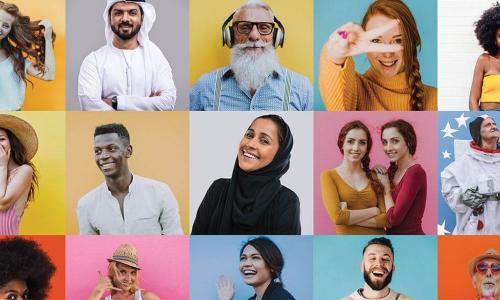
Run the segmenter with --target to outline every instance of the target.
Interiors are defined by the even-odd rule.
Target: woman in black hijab
[[[300,234],[301,230],[300,221],[300,205],[298,197],[295,193],[280,183],[280,178],[289,168],[291,152],[293,145],[293,138],[289,127],[281,117],[276,115],[264,115],[255,119],[245,133],[240,143],[231,179],[219,179],[213,182],[206,194],[197,212],[193,227],[192,234]]]

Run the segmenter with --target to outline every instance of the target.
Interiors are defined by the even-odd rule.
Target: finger
[[[386,32],[397,26],[399,26],[399,20],[395,19],[385,23],[385,24],[371,30],[365,32],[363,37],[367,39],[372,39],[378,37],[382,35]]]
[[[101,272],[100,270],[97,271],[98,275],[98,276],[103,277],[104,277]]]
[[[111,286],[110,288],[111,290],[120,291],[120,292],[123,291],[122,289]]]

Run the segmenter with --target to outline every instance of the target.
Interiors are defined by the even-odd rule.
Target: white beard
[[[278,69],[279,63],[274,49],[271,45],[260,42],[249,42],[241,44],[237,44],[232,48],[231,55],[231,68],[238,83],[240,88],[247,91],[256,91],[273,72]],[[262,52],[258,54],[249,51],[248,53],[243,49],[247,47],[253,47],[264,47]]]

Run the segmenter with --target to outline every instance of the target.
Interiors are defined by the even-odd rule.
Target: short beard
[[[382,282],[379,281],[375,282],[371,280],[370,276],[370,272],[365,269],[363,273],[365,282],[369,285],[371,289],[375,291],[379,291],[383,289],[391,283],[393,271],[390,271],[388,275],[386,277]]]
[[[241,44],[237,44],[232,48],[231,57],[231,68],[238,83],[240,88],[247,91],[256,91],[270,75],[280,66],[274,49],[270,44],[266,44],[262,42],[248,42]],[[243,49],[247,47],[253,47],[264,47],[262,52],[258,54],[252,53],[248,53]]]
[[[111,26],[111,28],[114,34],[124,41],[127,41],[135,37],[139,32],[141,28],[142,24],[137,25],[130,33],[126,34],[121,33],[119,29],[119,26],[123,24],[119,24],[116,26]]]

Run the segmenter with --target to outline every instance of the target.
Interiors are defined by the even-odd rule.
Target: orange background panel
[[[54,32],[56,33],[56,38],[54,47],[55,63],[56,72],[54,81],[45,81],[36,79],[30,75],[28,78],[34,84],[27,83],[25,101],[21,110],[34,110],[38,111],[53,110],[65,110],[65,47],[65,0],[40,1],[28,0],[7,0],[6,2],[16,4],[19,8],[21,13],[30,17],[32,21],[39,20],[48,20],[52,23]]]
[[[33,236],[25,235],[21,237],[23,238],[33,240],[37,242],[43,250],[47,253],[50,258],[52,262],[56,267],[56,271],[54,275],[51,279],[50,283],[52,287],[48,295],[47,299],[64,299],[65,295],[65,236],[45,236],[41,235]],[[1,239],[7,238],[4,236],[0,236]]]
[[[184,233],[188,234],[189,210],[188,194],[189,172],[189,139],[188,112],[110,112],[66,112],[67,137],[66,174],[67,184],[66,188],[67,196],[66,214],[67,218],[66,226],[67,234],[79,234],[79,229],[76,211],[78,200],[88,192],[104,182],[104,177],[94,161],[93,138],[94,131],[96,126],[109,123],[122,123],[129,131],[133,153],[128,162],[131,172],[141,176],[151,178],[168,184],[175,196],[179,205],[181,223]]]
[[[469,274],[468,267],[469,262],[475,257],[484,254],[487,249],[494,248],[500,252],[500,238],[492,236],[439,236],[438,241],[438,299],[443,300],[472,299],[476,299],[476,293],[472,285],[472,280]]]

